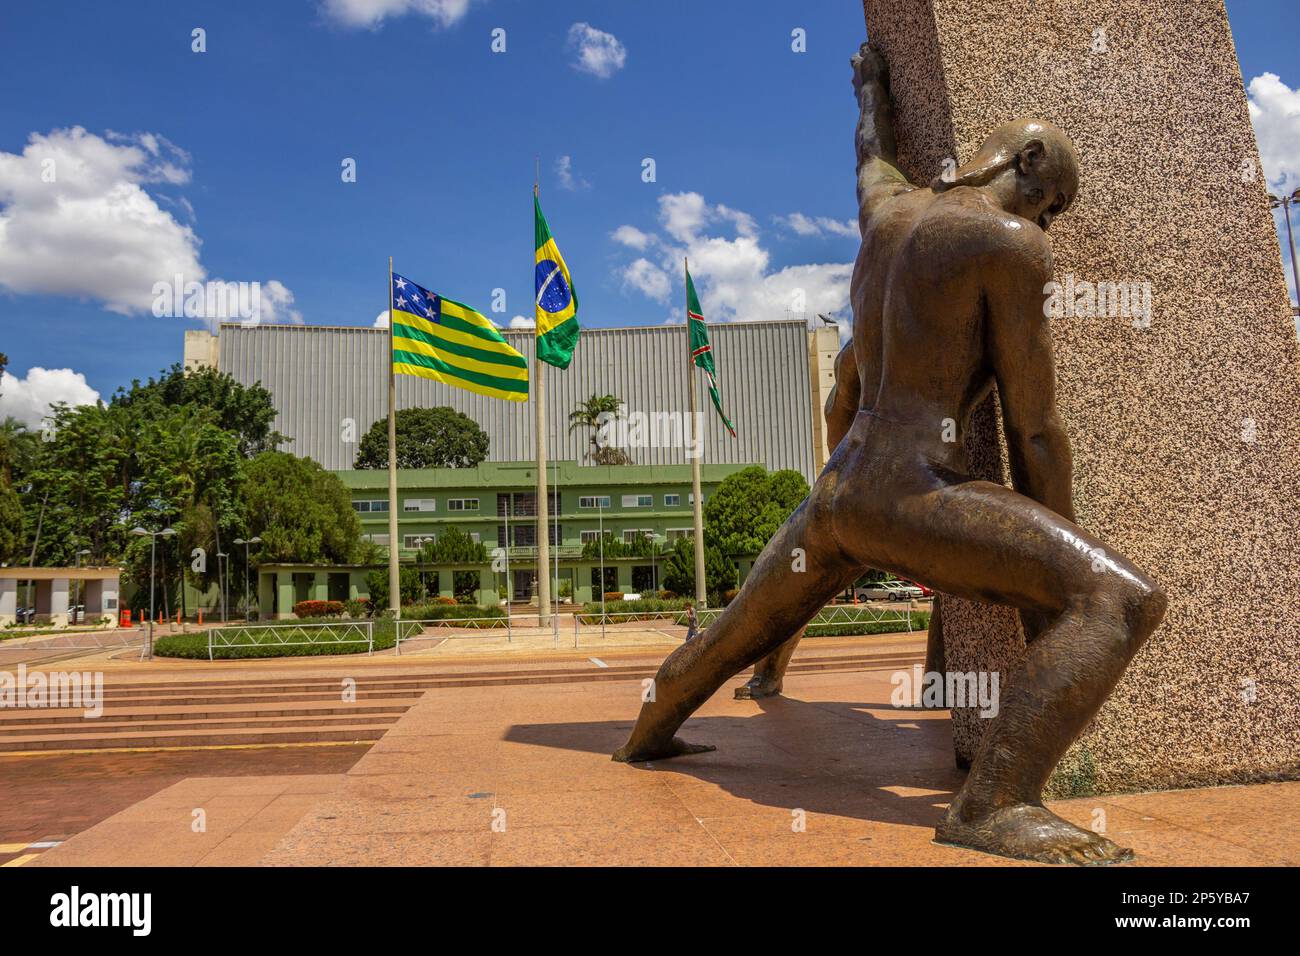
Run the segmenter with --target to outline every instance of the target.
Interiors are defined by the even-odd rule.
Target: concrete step
[[[246,714],[216,719],[209,718],[118,721],[106,717],[92,720],[83,720],[81,727],[64,723],[44,723],[28,721],[21,725],[7,725],[0,728],[0,751],[10,742],[30,736],[80,736],[86,733],[107,736],[118,734],[135,735],[177,730],[212,730],[273,727],[280,728],[301,728],[364,725],[389,726],[403,715],[404,710],[361,715],[347,714],[287,718],[273,715]]]
[[[198,729],[114,734],[70,734],[30,735],[4,740],[2,752],[78,749],[180,747],[276,744],[295,744],[315,742],[372,742],[383,737],[388,725],[353,724],[341,727],[282,728],[278,727],[219,730]]]
[[[175,719],[202,719],[219,720],[245,716],[291,718],[340,715],[361,717],[373,714],[402,713],[420,698],[412,697],[403,700],[378,704],[346,704],[335,701],[321,706],[250,708],[242,704],[212,705],[195,708],[187,708],[170,703],[164,708],[129,708],[105,707],[101,716],[93,720],[96,725],[111,722],[142,722]],[[0,733],[7,728],[39,724],[88,724],[81,708],[0,710]]]

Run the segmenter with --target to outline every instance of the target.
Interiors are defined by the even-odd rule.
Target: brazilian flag
[[[567,369],[571,362],[580,331],[576,316],[578,301],[567,266],[550,232],[549,227],[535,195],[535,308],[537,357],[548,364],[561,369]]]

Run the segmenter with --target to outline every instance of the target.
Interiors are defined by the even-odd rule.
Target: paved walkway
[[[425,694],[346,774],[318,775],[296,783],[280,774],[257,777],[210,776],[183,780],[38,856],[30,865],[157,864],[299,865],[360,864],[548,865],[577,864],[647,865],[856,864],[1015,865],[1010,861],[932,844],[933,825],[962,777],[953,765],[947,714],[896,710],[888,705],[890,669],[799,673],[787,679],[788,699],[764,702],[734,701],[728,685],[686,724],[684,737],[718,745],[716,753],[636,767],[612,763],[608,756],[626,737],[639,706],[640,680],[440,687]],[[1300,840],[1292,825],[1300,806],[1300,782],[1082,799],[1051,804],[1064,817],[1085,826],[1103,821],[1106,834],[1138,851],[1140,865],[1300,865]],[[195,810],[203,810],[206,830],[194,833]],[[911,651],[919,660],[921,640],[911,638]]]

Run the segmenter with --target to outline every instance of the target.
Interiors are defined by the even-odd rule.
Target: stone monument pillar
[[[1048,791],[1060,795],[1300,777],[1300,353],[1243,87],[1223,0],[1136,4],[1113,0],[864,0],[868,36],[882,48],[890,67],[901,165],[914,181],[929,182],[949,161],[967,159],[994,126],[1020,116],[1043,117],[1068,131],[1081,155],[1081,189],[1073,208],[1052,227],[1057,280],[1077,307],[1053,321],[1061,409],[1074,449],[1077,520],[1120,549],[1166,588],[1171,602],[1166,620],[1137,657],[1111,699],[1060,765]],[[1024,650],[1017,617],[1006,609],[947,599],[943,607],[949,671],[1005,670]],[[1003,481],[1006,471],[993,400],[971,429],[971,461],[983,476]],[[972,754],[983,725],[973,708],[953,711],[955,746],[960,756]],[[851,168],[850,103],[846,90],[846,171]]]

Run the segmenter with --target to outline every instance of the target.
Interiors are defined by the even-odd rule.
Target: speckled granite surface
[[[1053,227],[1057,279],[1151,282],[1153,310],[1149,329],[1124,318],[1067,318],[1054,322],[1061,407],[1074,448],[1076,505],[1080,522],[1138,563],[1164,585],[1172,602],[1165,622],[1137,658],[1102,712],[1064,760],[1052,785],[1059,792],[1114,791],[1300,776],[1300,551],[1296,502],[1300,476],[1300,362],[1263,175],[1248,176],[1258,157],[1227,17],[1221,0],[1134,4],[1120,0],[864,0],[868,29],[889,60],[898,113],[900,160],[912,177],[927,180],[941,171],[944,157],[968,158],[993,126],[1019,116],[1042,116],[1070,132],[1082,156],[1082,184],[1076,206]],[[1001,669],[1024,651],[1015,616],[1003,609],[952,601],[945,605],[949,670]],[[993,415],[985,414],[971,436],[973,459],[990,478],[1004,474]],[[953,713],[958,754],[971,753],[982,727],[972,710]],[[857,38],[845,37],[846,58]]]

